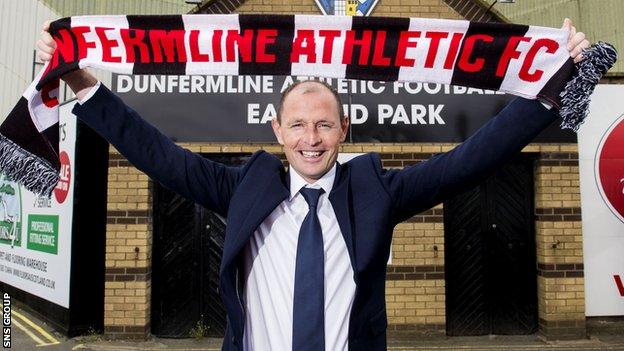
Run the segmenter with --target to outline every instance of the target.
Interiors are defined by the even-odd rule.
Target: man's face
[[[306,82],[294,88],[287,96],[283,104],[280,123],[275,118],[272,122],[272,126],[279,143],[284,146],[285,155],[290,165],[309,183],[313,183],[320,178],[333,167],[336,161],[340,143],[345,140],[349,122],[347,116],[341,121],[339,117],[339,107],[332,93],[324,86],[318,83]]]

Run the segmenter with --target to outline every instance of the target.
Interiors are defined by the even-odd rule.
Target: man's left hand
[[[590,43],[583,32],[577,32],[570,19],[566,18],[563,23],[562,29],[569,29],[569,35],[568,39],[567,48],[575,64],[583,60],[582,51],[590,47]]]

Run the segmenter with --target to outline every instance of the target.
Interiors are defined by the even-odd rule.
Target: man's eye
[[[291,128],[297,128],[302,127],[302,124],[300,123],[296,123],[294,124],[293,125],[292,123]]]
[[[332,125],[328,123],[320,123],[319,126],[319,128],[325,129],[333,127],[332,126]]]

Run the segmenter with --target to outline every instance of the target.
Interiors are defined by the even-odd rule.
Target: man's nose
[[[309,126],[306,128],[306,132],[304,137],[307,144],[314,146],[320,143],[321,142],[321,138],[316,126],[312,125],[313,126]]]

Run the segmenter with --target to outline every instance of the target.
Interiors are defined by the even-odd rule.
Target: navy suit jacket
[[[451,151],[400,170],[387,170],[382,168],[379,155],[372,153],[365,154],[337,167],[334,186],[329,196],[347,247],[354,273],[356,291],[349,324],[349,350],[385,350],[387,321],[385,306],[385,288],[386,266],[395,225],[479,183],[510,157],[517,153],[541,131],[555,120],[556,116],[538,102],[517,98],[469,139]],[[241,350],[245,313],[240,297],[242,290],[239,279],[240,253],[257,227],[289,194],[284,167],[277,157],[262,151],[256,152],[243,167],[229,167],[206,159],[177,145],[141,118],[105,87],[101,86],[94,96],[82,105],[76,105],[73,112],[112,144],[135,166],[170,189],[226,217],[227,221],[224,248],[220,271],[220,293],[227,312],[228,327],[223,345],[223,350]]]

